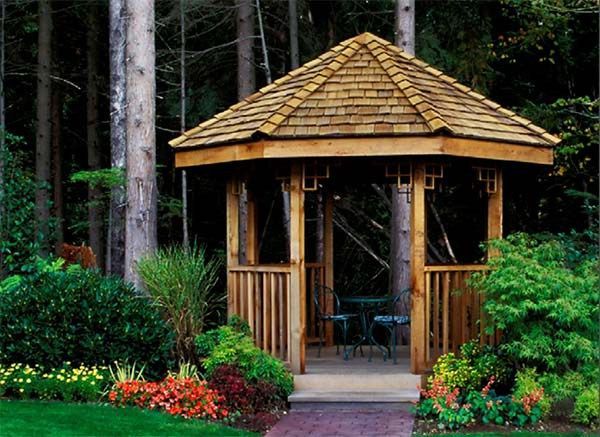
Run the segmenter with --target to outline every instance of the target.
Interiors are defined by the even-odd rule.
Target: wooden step
[[[309,374],[295,375],[294,380],[295,389],[298,391],[343,391],[347,392],[360,391],[415,390],[420,385],[421,379],[420,375],[415,375],[408,373],[384,374]]]
[[[314,407],[321,404],[334,403],[367,407],[372,407],[380,405],[401,404],[409,404],[418,401],[420,392],[416,389],[376,390],[335,390],[331,391],[325,390],[297,390],[287,398],[293,408],[296,408],[308,405]]]

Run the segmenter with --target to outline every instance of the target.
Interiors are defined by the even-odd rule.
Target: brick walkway
[[[291,411],[279,421],[271,431],[267,433],[267,437],[279,437],[283,436],[290,437],[319,436],[336,437],[340,436],[356,437],[376,437],[380,436],[393,437],[407,437],[411,436],[414,420],[413,415],[408,412],[393,410],[369,411],[354,410],[352,411]]]

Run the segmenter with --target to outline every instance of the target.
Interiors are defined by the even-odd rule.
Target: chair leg
[[[397,325],[394,325],[394,327],[392,331],[392,340],[393,352],[392,350],[393,356],[393,364],[397,364],[396,344],[397,342]]]

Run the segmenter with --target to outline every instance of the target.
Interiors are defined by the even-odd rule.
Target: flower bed
[[[228,411],[223,404],[224,399],[218,392],[207,387],[207,383],[193,378],[177,379],[170,376],[159,382],[133,381],[116,382],[114,389],[109,392],[108,398],[111,403],[118,406],[135,406],[146,409],[164,411],[174,416],[181,416],[185,418],[200,418],[217,420],[228,418]]]
[[[26,364],[15,363],[8,366],[0,364],[0,396],[22,399],[35,399],[73,401],[96,401],[100,399],[109,382],[107,366],[89,366],[82,365],[73,368],[68,361],[62,367],[46,369],[40,365],[30,366]]]

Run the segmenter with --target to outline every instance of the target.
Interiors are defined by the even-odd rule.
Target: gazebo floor
[[[360,357],[360,351],[356,350],[356,356],[351,355],[348,361],[344,361],[342,353],[336,355],[336,347],[327,347],[322,349],[321,358],[317,357],[317,347],[307,347],[307,358],[306,373],[302,375],[294,375],[295,391],[289,398],[293,408],[304,407],[317,407],[327,403],[343,403],[347,405],[353,404],[361,406],[395,405],[418,400],[419,395],[418,388],[421,380],[421,376],[411,374],[409,368],[409,350],[407,346],[397,347],[398,364],[393,364],[392,359],[384,362],[381,353],[374,349],[372,362],[368,362],[369,347],[364,347],[364,357]]]

